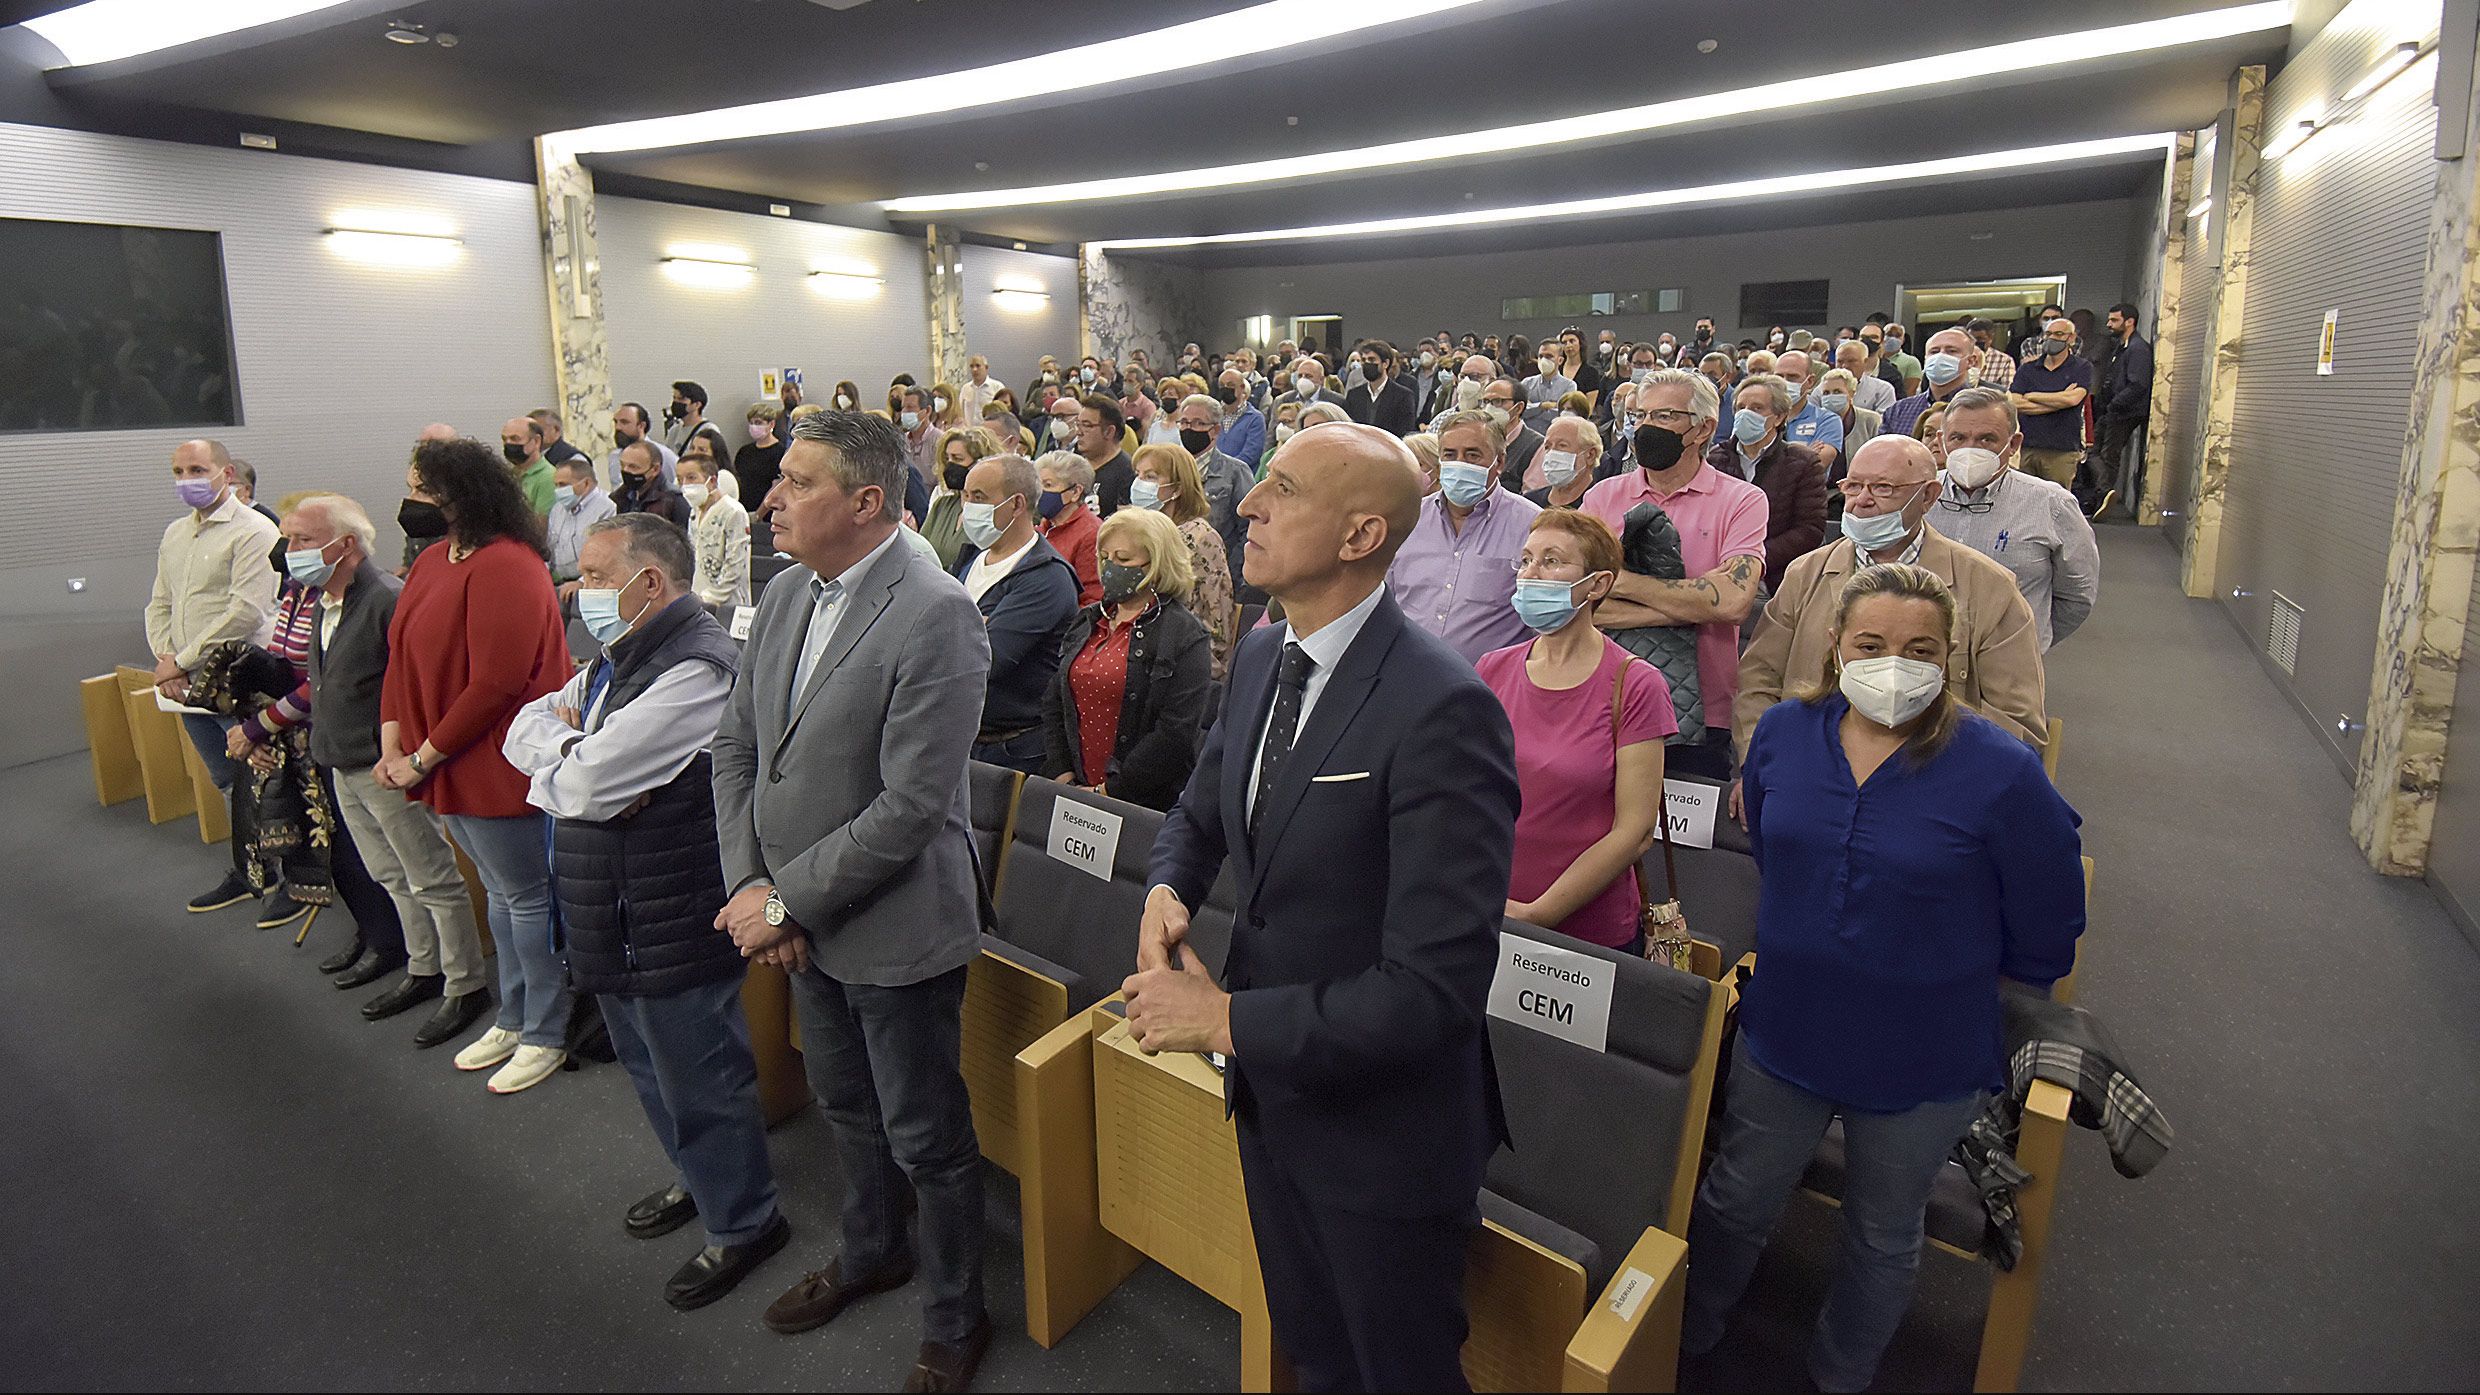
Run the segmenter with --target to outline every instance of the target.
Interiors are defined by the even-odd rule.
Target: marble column
[[[925,238],[925,268],[929,330],[929,358],[935,383],[960,384],[968,378],[964,295],[959,238],[952,227],[933,224],[927,228]]]
[[[566,439],[600,464],[612,446],[610,419],[615,406],[604,327],[592,177],[573,154],[537,137],[538,205],[555,370]]]
[[[2158,278],[2158,309],[2149,328],[2155,355],[2149,422],[2143,443],[2144,477],[2136,520],[2146,527],[2160,524],[2163,484],[2169,470],[2170,404],[2172,381],[2178,370],[2175,347],[2181,311],[2180,289],[2188,247],[2187,205],[2191,202],[2197,141],[2194,131],[2178,133],[2168,163],[2162,213],[2165,224]]]
[[[2231,460],[2237,383],[2241,363],[2253,216],[2259,174],[2265,71],[2259,64],[2239,69],[2233,79],[2233,119],[2228,186],[2210,216],[2222,220],[2221,277],[2212,322],[2206,420],[2191,521],[2185,535],[2183,578],[2186,595],[2202,599],[2215,590],[2221,522]]]
[[[2411,418],[2403,449],[2366,722],[2356,772],[2351,830],[2377,871],[2416,876],[2426,868],[2480,545],[2480,274],[2480,160],[2468,156],[2438,163],[2439,181],[2430,221]],[[2473,124],[2463,150],[2480,150],[2480,105],[2468,105]]]
[[[1180,347],[1189,340],[1207,341],[1197,275],[1190,268],[1127,258],[1112,258],[1088,243],[1079,250],[1079,290],[1083,316],[1081,352],[1126,361],[1132,350],[1143,348],[1157,367],[1175,362]]]

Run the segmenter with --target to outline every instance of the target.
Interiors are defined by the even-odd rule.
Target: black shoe
[[[624,1228],[630,1236],[640,1239],[653,1239],[669,1233],[699,1215],[694,1197],[684,1187],[674,1185],[645,1197],[630,1207],[624,1216]]]
[[[413,1040],[417,1049],[428,1049],[459,1036],[492,1008],[491,994],[487,988],[444,998],[433,1013],[415,1033]]]
[[[445,975],[418,975],[408,974],[402,981],[363,1005],[360,1011],[367,1021],[376,1022],[410,1009],[441,994]]]
[[[339,991],[350,991],[378,981],[404,966],[404,961],[373,950],[365,950],[331,981]],[[420,997],[406,999],[404,1006],[420,1001]]]
[[[318,973],[331,976],[342,973],[351,968],[366,952],[357,939],[316,965]]]
[[[263,902],[255,925],[261,929],[280,928],[315,912],[315,906],[296,900],[285,888],[280,887],[269,892]]]
[[[665,1300],[677,1310],[688,1311],[702,1307],[727,1295],[750,1271],[785,1247],[791,1232],[787,1221],[778,1213],[756,1239],[736,1246],[705,1246],[674,1273],[665,1286]]]
[[[213,889],[192,898],[186,903],[187,910],[193,913],[202,913],[221,909],[255,898],[257,894],[240,874],[228,872],[224,879]]]

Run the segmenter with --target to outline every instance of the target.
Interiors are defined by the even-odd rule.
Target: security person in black
[[[727,900],[711,788],[711,745],[739,666],[738,648],[689,590],[695,562],[685,534],[658,516],[624,513],[591,526],[580,552],[579,615],[604,651],[561,689],[523,707],[510,726],[503,753],[531,782],[529,801],[552,816],[552,866],[569,973],[576,992],[598,994],[613,1043],[679,1179],[631,1207],[623,1224],[634,1237],[653,1238],[702,1217],[708,1242],[670,1278],[665,1299],[684,1311],[715,1301],[786,1243],[791,1230],[777,1209],[749,1037],[739,998],[745,962],[715,918]]]

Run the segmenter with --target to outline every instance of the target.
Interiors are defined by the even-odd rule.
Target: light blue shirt
[[[555,502],[547,518],[547,532],[550,551],[550,571],[554,580],[563,582],[578,579],[582,541],[590,525],[616,515],[616,505],[607,493],[598,487],[580,499],[561,498]]]
[[[1804,400],[1801,409],[1790,417],[1784,428],[1784,438],[1794,444],[1813,447],[1821,445],[1833,448],[1839,456],[1843,451],[1844,429],[1839,416],[1823,411],[1815,399],[1816,394],[1810,392]]]
[[[787,699],[787,714],[797,712],[802,697],[808,690],[822,656],[833,639],[851,588],[848,579],[859,579],[896,541],[903,530],[900,524],[882,542],[831,581],[812,576],[810,586],[813,608],[803,640],[801,653]]]

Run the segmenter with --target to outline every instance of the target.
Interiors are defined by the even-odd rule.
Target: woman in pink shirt
[[[1477,672],[1499,697],[1511,720],[1522,796],[1506,915],[1607,947],[1641,954],[1640,900],[1630,869],[1657,838],[1665,741],[1678,730],[1667,683],[1660,672],[1604,636],[1594,625],[1594,606],[1609,595],[1622,564],[1620,545],[1606,524],[1583,511],[1545,511],[1533,523],[1521,551],[1514,607],[1537,637],[1482,656]]]

